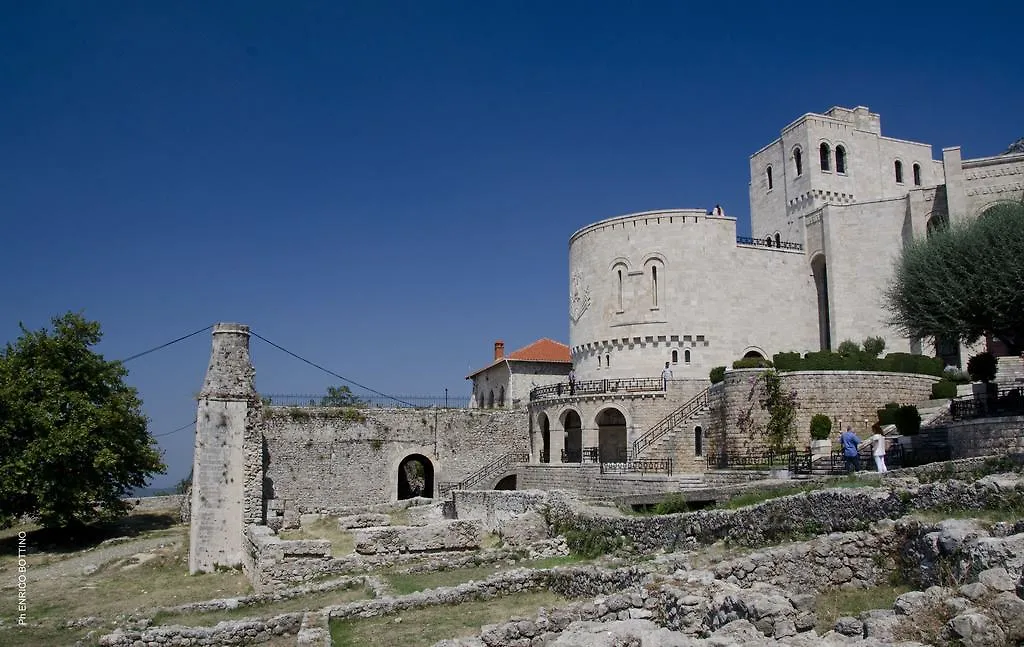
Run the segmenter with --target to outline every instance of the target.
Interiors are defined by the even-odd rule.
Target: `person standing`
[[[888,471],[885,463],[886,445],[886,439],[882,434],[880,424],[876,423],[872,428],[874,434],[868,439],[872,446],[872,452],[877,471],[881,474],[884,474]]]
[[[670,367],[670,362],[665,362],[665,367],[661,374],[664,389],[667,390],[667,385],[668,381],[673,379],[673,375],[672,371]]]
[[[571,369],[568,376],[569,386],[569,394],[574,396],[576,377],[574,369]]]
[[[853,431],[851,426],[847,426],[847,429],[841,434],[840,438],[846,471],[850,473],[860,470],[859,445],[862,443]]]

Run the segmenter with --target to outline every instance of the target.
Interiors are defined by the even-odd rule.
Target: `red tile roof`
[[[504,361],[526,361],[539,362],[572,363],[569,346],[547,338],[543,338],[494,361],[486,366],[471,373],[467,378],[468,379]]]

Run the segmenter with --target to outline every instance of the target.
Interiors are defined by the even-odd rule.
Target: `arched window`
[[[768,166],[766,170],[767,189],[770,191],[773,189],[773,182],[772,167]]]
[[[671,356],[671,360],[673,364],[678,363],[678,350],[672,350]]]
[[[485,408],[485,396],[483,392],[482,391],[478,393],[478,407],[481,409]]]
[[[793,156],[795,167],[797,177],[798,176],[802,175],[802,154],[801,149],[798,147],[793,150]]]
[[[598,364],[599,369],[601,366],[601,357],[599,353],[597,356]]]
[[[774,235],[775,246],[777,247],[781,247],[781,237],[779,232],[776,232]]]
[[[819,146],[820,168],[823,171],[831,171],[831,151],[830,147],[827,143],[823,142]]]
[[[618,311],[622,312],[623,308],[623,274],[621,269],[619,269],[618,272],[617,297]]]
[[[765,242],[767,247],[771,247],[773,243],[773,239],[770,235],[765,238]]]
[[[846,152],[844,146],[838,144],[835,149],[836,165],[836,172],[840,174],[846,174]]]
[[[687,349],[687,350],[684,351],[684,362],[688,364],[689,363],[691,362],[691,351]]]
[[[894,163],[895,178],[897,183],[902,184],[903,182],[903,166],[901,160],[896,160]]]
[[[488,402],[488,408],[493,408],[494,406],[494,393],[492,389],[489,393]]]
[[[657,265],[652,265],[652,307],[658,307],[658,276]]]
[[[505,403],[505,391],[504,386],[501,386],[499,392],[498,407],[504,407]]]
[[[606,354],[605,357],[605,364],[606,368],[610,366],[610,355]]]
[[[701,426],[695,426],[694,431],[694,442],[695,456],[702,456],[703,451],[703,434]]]
[[[913,178],[913,182],[915,186],[921,186],[922,182],[921,177],[921,168],[919,164],[915,163],[912,167]]]

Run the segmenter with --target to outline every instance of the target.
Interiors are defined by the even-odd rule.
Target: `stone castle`
[[[728,422],[749,398],[750,375],[742,370],[727,373],[725,381],[709,388],[709,370],[742,357],[832,348],[839,340],[883,336],[888,350],[932,353],[920,341],[901,338],[886,327],[880,296],[903,244],[959,218],[975,218],[995,203],[1024,196],[1024,153],[962,161],[959,148],[944,148],[941,161],[931,159],[931,146],[881,136],[879,116],[861,107],[804,115],[751,158],[750,202],[753,238],[737,238],[736,220],[718,212],[678,209],[630,214],[589,224],[570,237],[568,362],[554,341],[528,346],[508,362],[496,346],[493,364],[473,374],[472,408],[351,410],[266,407],[257,393],[248,353],[248,328],[238,324],[217,324],[210,366],[199,400],[192,499],[192,573],[252,560],[251,528],[294,525],[302,514],[343,511],[412,496],[403,476],[410,461],[422,466],[422,495],[432,497],[454,488],[568,488],[593,497],[677,491],[684,480],[705,471],[708,452],[743,446]],[[807,421],[815,412],[859,424],[884,403],[928,400],[933,377],[901,374],[797,373],[784,377],[807,405],[799,411],[796,426],[806,437]],[[663,460],[675,467],[662,474],[607,473],[606,466],[640,459]],[[959,363],[959,348],[939,348],[947,363]],[[659,377],[666,362],[673,373],[670,380]],[[576,371],[573,385],[564,382],[570,368]]]

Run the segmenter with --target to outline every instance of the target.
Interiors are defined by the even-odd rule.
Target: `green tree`
[[[339,387],[327,387],[327,395],[322,398],[320,405],[326,407],[362,407],[367,405],[366,401],[352,393],[349,387],[344,385]]]
[[[844,340],[837,348],[837,353],[844,357],[850,357],[857,356],[861,351],[860,346],[855,342],[851,340]]]
[[[863,352],[871,358],[878,358],[885,349],[886,344],[885,339],[879,336],[866,338],[862,344]]]
[[[907,336],[920,339],[941,337],[956,338],[966,343],[973,343],[988,333],[1003,342],[1014,355],[1024,351],[1024,293],[1020,288],[1024,267],[1024,204],[1004,203],[990,208],[976,220],[932,233],[928,238],[916,241],[904,249],[893,279],[885,294],[886,306],[891,315],[890,323]]]
[[[69,312],[52,320],[53,330],[30,331],[21,325],[22,335],[0,353],[0,526],[7,527],[22,515],[36,516],[43,526],[64,527],[123,516],[130,507],[123,500],[133,488],[144,486],[150,475],[166,470],[150,433],[136,390],[123,383],[127,372],[119,361],[108,361],[89,348],[101,340],[100,325]]]

